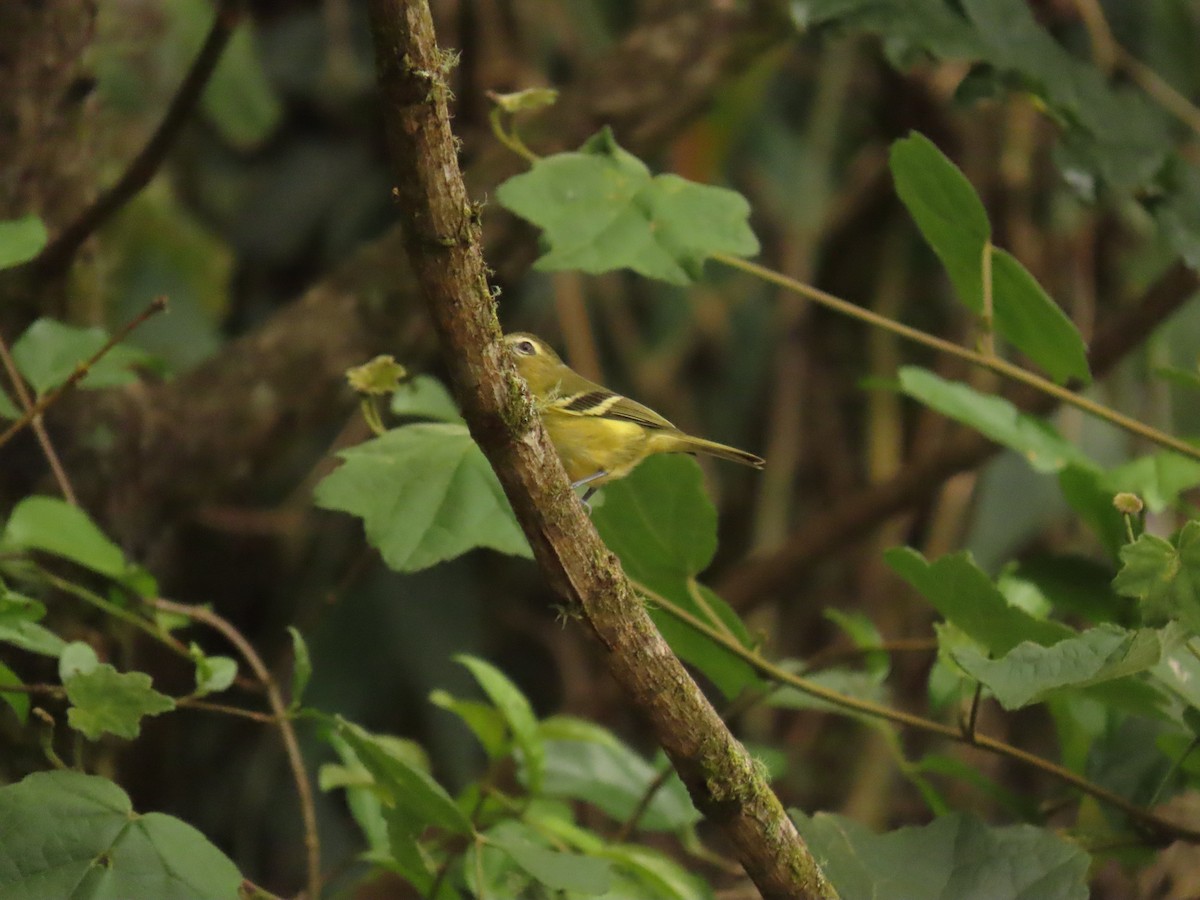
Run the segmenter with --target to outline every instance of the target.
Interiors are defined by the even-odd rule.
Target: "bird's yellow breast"
[[[543,410],[543,423],[562,460],[565,469],[572,482],[580,481],[602,471],[608,474],[594,482],[593,486],[627,475],[645,454],[645,445],[648,439],[646,429],[632,422],[569,414],[551,408]]]

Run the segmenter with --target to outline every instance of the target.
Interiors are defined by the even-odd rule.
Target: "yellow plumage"
[[[764,467],[764,460],[754,454],[684,433],[659,414],[641,404],[617,394],[581,376],[562,362],[555,352],[539,338],[527,333],[512,333],[503,339],[514,355],[518,368],[535,399],[544,425],[574,486],[589,485],[589,494],[604,483],[628,475],[645,457],[659,453],[687,453],[708,455],[757,468]]]

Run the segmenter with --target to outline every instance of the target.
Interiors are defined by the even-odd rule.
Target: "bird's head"
[[[551,347],[538,337],[529,333],[515,332],[505,336],[503,340],[514,356],[518,370],[535,396],[544,397],[561,381],[564,373],[565,365]]]

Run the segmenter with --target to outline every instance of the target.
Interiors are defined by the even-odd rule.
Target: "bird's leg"
[[[592,474],[572,483],[572,488],[575,489],[585,486],[609,474],[606,470],[601,469]],[[582,496],[582,501],[590,513],[591,507],[589,502],[590,498],[594,495],[598,487],[589,487]]]

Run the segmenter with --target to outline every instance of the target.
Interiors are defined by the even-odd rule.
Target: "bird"
[[[704,454],[762,470],[766,461],[755,454],[685,433],[652,409],[589,380],[568,367],[545,341],[527,332],[514,332],[504,336],[504,343],[515,358],[517,369],[528,386],[547,432],[560,457],[574,489],[586,486],[585,503],[600,486],[626,476],[647,456],[662,453]]]

